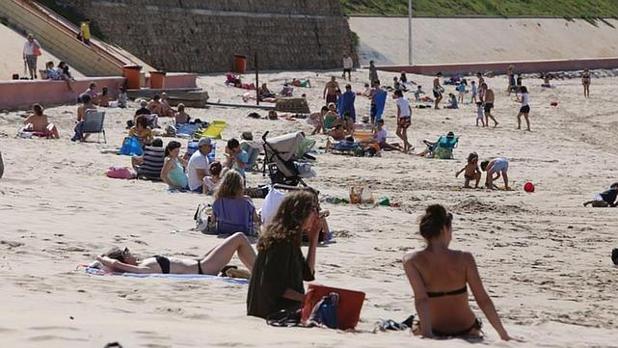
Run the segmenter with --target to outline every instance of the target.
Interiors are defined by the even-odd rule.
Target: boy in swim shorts
[[[593,200],[584,203],[584,206],[591,205],[594,207],[616,207],[618,204],[616,201],[617,196],[618,198],[618,182],[611,184],[609,189],[605,191],[594,196]]]
[[[507,159],[500,157],[494,159],[490,161],[483,161],[481,164],[481,169],[487,172],[486,177],[486,182],[485,186],[490,189],[495,189],[496,187],[492,182],[498,179],[502,176],[505,186],[505,190],[512,190],[508,185],[508,171],[509,163]]]
[[[475,187],[473,188],[478,188],[479,183],[482,175],[480,170],[478,166],[478,154],[475,152],[469,154],[466,165],[461,170],[456,173],[457,178],[463,171],[465,180],[464,183],[464,188],[471,188],[470,181],[475,180]]]

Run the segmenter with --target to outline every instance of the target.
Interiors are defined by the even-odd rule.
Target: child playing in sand
[[[477,101],[476,103],[477,107],[477,112],[476,125],[478,128],[479,124],[479,120],[483,127],[487,127],[486,126],[484,119],[484,109],[483,104],[481,101]]]
[[[505,186],[505,190],[512,190],[508,185],[508,175],[507,175],[509,163],[507,159],[500,157],[494,159],[490,161],[483,161],[481,164],[481,169],[487,172],[486,177],[486,182],[485,186],[490,189],[496,189],[496,187],[492,182],[499,179],[502,175]]]
[[[421,95],[422,97],[425,93],[426,92],[422,91],[422,86],[418,84],[417,89],[414,93],[416,103],[421,101]]]
[[[384,121],[385,120],[381,119],[376,122],[376,127],[373,132],[373,141],[378,144],[381,149],[388,151],[395,150],[404,152],[404,150],[398,143],[392,144],[387,143],[387,139],[388,133],[384,126]]]
[[[449,109],[458,109],[458,101],[456,97],[453,93],[449,93],[449,104],[444,108]]]
[[[618,182],[611,184],[609,189],[601,193],[595,195],[593,200],[585,202],[584,206],[592,205],[592,207],[616,207],[618,204],[616,200],[618,196]]]
[[[209,171],[210,175],[204,176],[203,181],[203,192],[208,195],[212,195],[221,179],[223,169],[222,165],[219,161],[215,161],[209,164]]]
[[[471,180],[475,180],[475,187],[473,188],[478,188],[479,183],[482,175],[480,170],[478,166],[478,154],[475,152],[469,154],[466,165],[462,169],[455,174],[457,178],[463,171],[465,180],[464,183],[464,188],[472,188],[469,184]]]

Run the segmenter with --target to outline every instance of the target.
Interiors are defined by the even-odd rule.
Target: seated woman
[[[97,260],[101,267],[95,268],[102,268],[111,272],[120,272],[146,274],[194,274],[215,275],[224,274],[228,264],[236,253],[239,259],[251,273],[256,257],[255,252],[246,237],[241,233],[237,233],[228,237],[219,245],[209,251],[203,258],[195,259],[184,259],[172,257],[166,257],[157,255],[139,260],[126,248],[122,249],[115,247],[98,257]],[[91,266],[99,266],[96,263]]]
[[[140,141],[142,145],[150,145],[153,139],[153,135],[151,130],[148,126],[148,121],[146,117],[141,115],[136,118],[136,124],[129,131],[129,136],[137,137]]]
[[[266,83],[263,83],[261,87],[258,90],[258,95],[259,101],[268,102],[276,102],[276,97],[268,88]]]
[[[190,117],[185,111],[185,106],[183,103],[179,103],[177,106],[178,111],[175,116],[175,123],[178,124],[182,124],[189,123],[190,119]]]
[[[446,136],[441,136],[434,142],[430,142],[426,140],[423,140],[427,147],[424,151],[416,155],[421,157],[438,158],[443,159],[452,158],[453,149],[457,147],[458,139],[453,132],[448,132]]]
[[[297,191],[285,196],[274,217],[260,236],[257,244],[258,254],[253,270],[247,297],[247,315],[265,318],[282,310],[290,312],[298,311],[302,308],[305,297],[303,281],[314,281],[316,252],[319,236],[322,226],[320,221],[318,203],[315,195],[307,191]],[[306,260],[303,256],[301,249],[302,238],[305,233],[309,236],[309,246]]]
[[[314,127],[314,129],[311,134],[311,135],[315,135],[320,133],[322,131],[324,124],[324,117],[328,111],[328,107],[325,106],[324,105],[319,113],[312,113],[307,119],[307,123],[308,123]]]
[[[422,250],[406,254],[403,259],[404,269],[414,293],[414,300],[419,320],[412,328],[412,332],[416,335],[421,335],[428,338],[437,337],[482,337],[480,320],[476,318],[469,305],[467,287],[468,285],[479,307],[503,340],[511,340],[502,324],[493,304],[484,287],[480,278],[474,257],[470,253],[449,249],[449,245],[452,239],[452,216],[442,205],[430,205],[420,220],[419,230],[428,245]]]
[[[24,126],[23,131],[32,132],[36,135],[38,135],[49,138],[55,139],[59,139],[59,134],[58,130],[54,124],[49,122],[47,117],[44,113],[43,107],[39,104],[33,104],[33,113],[28,116],[24,122]]]
[[[143,178],[149,180],[160,180],[161,173],[165,159],[165,155],[163,147],[163,143],[161,139],[157,138],[152,141],[152,144],[144,147],[144,154],[141,156],[133,156],[131,159],[133,169],[137,172],[137,178]]]
[[[457,109],[459,108],[457,98],[454,93],[449,93],[449,104],[444,108],[449,109]]]
[[[163,168],[162,168],[160,177],[162,181],[168,184],[169,188],[172,189],[188,190],[188,179],[184,169],[187,165],[186,161],[179,156],[181,145],[178,141],[170,141],[165,149],[165,158]]]
[[[87,112],[92,110],[95,111],[97,110],[95,105],[93,104],[90,96],[86,94],[81,97],[82,106],[81,104],[77,110],[77,117],[76,124],[74,129],[75,135],[70,139],[73,141],[85,141],[89,134],[84,134],[83,132],[84,122]]]
[[[327,111],[324,115],[323,127],[322,129],[324,134],[326,134],[339,123],[343,126],[343,124],[337,112],[335,103],[329,103],[327,107]]]
[[[259,219],[252,201],[249,197],[244,196],[244,178],[235,170],[227,170],[224,175],[214,195],[214,201],[212,207],[212,221],[214,222],[209,232],[216,234],[229,234],[235,232],[242,232],[248,235],[253,235],[259,228]]]
[[[99,95],[98,100],[98,105],[102,107],[109,107],[110,105],[110,101],[109,92],[107,87],[103,87],[102,90],[101,95]]]

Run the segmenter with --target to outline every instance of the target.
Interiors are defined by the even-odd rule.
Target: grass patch
[[[614,17],[618,16],[618,0],[413,0],[414,13],[418,16],[493,16],[506,17],[529,16],[542,16],[583,18]],[[346,13],[350,15],[361,15],[406,16],[408,12],[408,0],[340,0]]]

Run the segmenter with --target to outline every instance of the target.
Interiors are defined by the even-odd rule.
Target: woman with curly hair
[[[272,221],[261,235],[257,243],[258,255],[253,270],[247,298],[247,315],[265,318],[282,310],[293,312],[301,309],[304,301],[305,295],[303,281],[314,281],[316,250],[318,238],[322,225],[320,221],[317,198],[312,192],[300,191],[286,195]],[[306,260],[303,256],[301,249],[303,233],[307,233],[309,237],[309,247]]]

